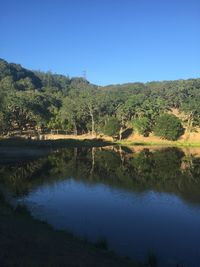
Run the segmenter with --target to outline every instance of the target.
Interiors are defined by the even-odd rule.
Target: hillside
[[[169,81],[142,83],[128,83],[119,85],[97,86],[92,84],[80,77],[72,78],[62,75],[54,74],[50,72],[32,71],[25,69],[20,64],[9,63],[4,60],[0,59],[0,129],[1,135],[14,135],[20,132],[32,131],[35,135],[39,131],[62,130],[69,134],[83,134],[87,133],[96,134],[105,134],[119,138],[123,138],[123,134],[128,130],[147,137],[153,133],[165,139],[176,140],[184,133],[189,136],[192,131],[199,127],[200,123],[200,78],[196,79]],[[177,128],[177,132],[172,134],[167,130],[171,127],[173,129]],[[157,128],[163,128],[160,134]],[[170,115],[162,117],[165,114]],[[168,128],[164,129],[167,124]],[[176,113],[172,112],[176,109]]]

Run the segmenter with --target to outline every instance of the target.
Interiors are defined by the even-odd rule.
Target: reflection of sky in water
[[[82,182],[78,182],[73,179],[59,182],[49,185],[44,185],[33,191],[23,200],[28,205],[35,217],[44,219],[56,228],[68,230],[92,241],[104,238],[108,241],[109,247],[124,256],[130,256],[137,259],[143,260],[149,252],[154,252],[165,265],[161,266],[176,266],[175,263],[180,262],[184,262],[192,264],[188,266],[199,266],[200,260],[200,206],[196,206],[188,205],[173,194],[157,193],[151,191],[144,193],[131,193],[100,184],[94,185]]]

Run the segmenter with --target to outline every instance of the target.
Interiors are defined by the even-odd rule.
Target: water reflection
[[[199,266],[200,258],[200,234],[199,230],[200,220],[200,156],[194,151],[185,151],[174,148],[159,149],[134,147],[135,148],[109,147],[110,148],[72,149],[66,149],[50,155],[37,161],[27,163],[20,165],[6,165],[0,167],[0,182],[16,196],[19,201],[23,201],[37,218],[45,219],[56,228],[65,229],[95,242],[100,239],[106,239],[109,247],[124,256],[129,256],[143,261],[148,253],[155,252],[161,266],[176,266],[183,263],[187,266]]]
[[[6,184],[12,191],[16,195],[20,196],[28,193],[36,186],[43,184],[51,183],[57,180],[65,180],[72,177],[77,180],[83,180],[88,183],[101,183],[135,192],[139,192],[153,190],[157,192],[162,192],[173,193],[179,196],[189,202],[200,204],[200,154],[192,153],[175,148],[156,149],[154,148],[134,148],[110,147],[108,148],[97,148],[87,149],[81,148],[66,149],[52,154],[45,158],[35,161],[19,165],[10,165],[0,166],[0,182]]]

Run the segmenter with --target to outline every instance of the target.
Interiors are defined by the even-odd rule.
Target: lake
[[[88,149],[82,148],[64,149],[51,154],[47,157],[30,162],[22,162],[18,164],[0,166],[0,182],[12,195],[16,203],[25,205],[34,217],[46,221],[55,228],[65,230],[92,242],[105,242],[109,249],[122,256],[127,256],[138,261],[145,262],[151,254],[158,260],[159,266],[200,266],[200,154],[189,150],[183,150],[172,148],[116,147],[108,147],[106,148],[94,148]]]

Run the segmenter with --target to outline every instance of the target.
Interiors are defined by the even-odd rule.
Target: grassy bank
[[[179,141],[172,141],[161,139],[155,141],[149,140],[142,140],[127,139],[111,141],[111,138],[103,137],[104,138],[82,138],[82,136],[71,136],[71,138],[63,139],[41,140],[30,140],[22,138],[0,138],[0,149],[7,148],[26,148],[42,150],[46,151],[53,150],[61,148],[74,147],[102,147],[112,145],[116,145],[131,146],[135,145],[154,146],[163,146],[186,147],[200,147],[200,140],[195,142],[189,141],[177,140]]]
[[[135,146],[139,145],[148,146],[164,146],[185,147],[200,147],[200,133],[194,133],[195,136],[191,136],[191,137],[187,142],[185,138],[178,139],[177,141],[171,141],[154,136],[145,137],[137,134],[133,135],[127,139],[126,138],[121,140],[121,141],[117,140],[113,140],[113,138],[105,135],[101,136],[101,138],[95,138],[90,135],[77,135],[79,136],[71,135],[66,136],[64,135],[49,135],[46,139],[53,140],[57,140],[61,141],[68,140],[79,141],[84,143],[87,140],[91,145],[91,141],[97,142],[95,141],[100,140],[105,143],[107,143],[113,145],[118,144],[116,145],[131,146]]]
[[[123,140],[119,141],[116,141],[117,146],[118,145],[129,146],[160,146],[183,147],[200,147],[200,142],[195,142],[171,141],[165,141],[167,140],[159,141],[140,141],[136,141]]]
[[[117,141],[113,142],[102,139],[79,139],[78,136],[76,140],[75,138],[69,139],[47,140],[29,140],[21,138],[4,139],[0,139],[0,164],[12,163],[21,162],[32,160],[45,156],[51,152],[56,151],[61,148],[74,147],[88,148],[95,147],[101,147],[113,145],[130,146],[154,146],[167,147],[171,146],[172,147],[189,148],[200,147],[200,142],[194,142],[172,141],[168,141],[164,140],[158,141],[139,141],[125,140]]]
[[[1,235],[0,242],[0,266],[3,267],[11,266],[20,267],[28,267],[26,266],[35,267],[57,267],[62,266],[73,267],[77,266],[84,267],[95,266],[99,267],[114,266],[118,267],[129,266],[139,266],[128,260],[120,258],[110,252],[94,247],[96,246],[80,240],[64,232],[55,230],[45,223],[33,219],[26,210],[22,208],[15,210],[7,204],[0,198],[0,231]]]

